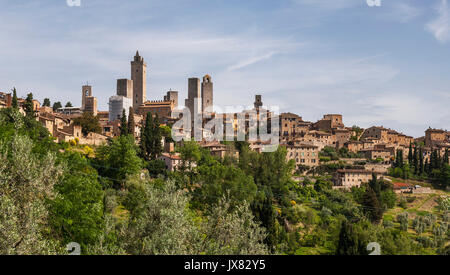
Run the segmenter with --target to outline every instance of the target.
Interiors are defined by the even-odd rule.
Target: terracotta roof
[[[179,155],[175,155],[167,153],[163,153],[160,155],[168,158],[169,158],[173,160],[181,160],[181,157]]]

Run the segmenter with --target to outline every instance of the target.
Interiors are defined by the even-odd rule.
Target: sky
[[[179,101],[182,105],[187,95],[188,78],[211,75],[214,86],[214,103],[219,107],[252,105],[255,94],[261,94],[265,106],[278,106],[280,111],[296,113],[308,121],[316,121],[329,113],[341,113],[347,126],[357,125],[362,127],[383,126],[417,137],[422,136],[428,127],[450,129],[450,0],[381,0],[379,6],[370,4],[377,0],[101,0],[80,0],[80,6],[67,4],[77,0],[0,0],[0,91],[8,92],[15,86],[20,97],[32,92],[35,98],[41,101],[47,97],[52,101],[71,102],[76,106],[81,106],[81,86],[87,83],[93,86],[93,93],[98,99],[100,110],[108,110],[108,98],[116,93],[116,79],[130,77],[130,63],[137,49],[148,64],[147,99],[158,100],[170,89],[179,91]]]

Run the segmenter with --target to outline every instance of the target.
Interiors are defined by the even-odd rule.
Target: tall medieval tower
[[[144,58],[140,56],[138,51],[137,51],[133,61],[131,61],[131,78],[133,81],[133,107],[136,111],[140,105],[146,101],[146,92],[147,88],[146,85],[147,65],[144,61]]]
[[[86,98],[88,97],[92,97],[92,86],[88,85],[84,85],[83,87],[82,85],[82,104],[81,109],[84,110],[85,110],[86,106]]]
[[[211,76],[207,75],[203,76],[203,81],[201,87],[202,107],[202,111],[205,112],[212,112],[213,102],[213,84],[211,80]]]

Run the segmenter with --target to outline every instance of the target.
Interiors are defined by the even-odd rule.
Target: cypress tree
[[[412,148],[412,144],[411,142],[409,146],[408,161],[410,165],[413,163],[413,153]]]
[[[430,172],[434,169],[438,168],[439,166],[438,161],[437,154],[436,150],[433,150],[431,154],[430,164],[430,168],[431,168]]]
[[[424,160],[422,147],[420,147],[419,150],[419,174],[422,175],[423,175],[424,171]]]
[[[400,155],[400,167],[403,167],[404,166],[403,155],[403,150],[399,150],[399,155],[400,153],[399,157]]]
[[[11,108],[18,109],[18,101],[17,94],[15,86],[12,91],[13,91],[12,104],[11,106],[13,107]]]
[[[363,197],[363,201],[364,211],[369,219],[372,223],[377,224],[381,221],[383,212],[379,201],[375,192],[372,188],[367,188],[367,189]]]
[[[376,195],[378,200],[380,201],[381,199],[381,184],[378,182],[377,177],[375,173],[372,174],[372,178],[369,182],[369,187],[374,191]]]
[[[431,171],[430,158],[428,158],[425,163],[425,170],[428,176],[429,176]]]
[[[34,116],[33,101],[33,94],[31,93],[30,92],[27,96],[25,104],[25,112],[27,117],[32,117]]]
[[[151,160],[150,156],[151,152],[152,140],[153,131],[152,133],[153,125],[153,118],[151,113],[149,112],[146,116],[145,124],[141,132],[140,145],[142,157],[146,160]]]
[[[419,172],[419,167],[418,163],[419,159],[417,149],[417,147],[415,147],[414,150],[413,158],[414,174],[416,174],[416,176]]]
[[[134,112],[134,108],[132,107],[129,108],[128,126],[128,132],[129,134],[134,136],[135,134],[135,129]]]
[[[123,111],[120,124],[120,135],[123,136],[128,134],[128,130],[127,125],[128,125],[127,120],[125,109],[123,109]]]
[[[443,160],[444,165],[447,164],[449,164],[449,152],[447,148],[445,151],[445,152]]]
[[[153,133],[152,148],[151,155],[152,159],[154,159],[159,156],[162,152],[162,142],[161,144],[162,137],[159,120],[158,114],[156,112],[155,115],[153,123],[153,130],[152,128]]]

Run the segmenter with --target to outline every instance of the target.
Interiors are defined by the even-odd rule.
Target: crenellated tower
[[[143,57],[140,56],[138,51],[137,51],[133,61],[131,61],[131,78],[133,81],[133,108],[137,111],[138,107],[146,101],[146,93],[147,89],[146,84],[147,69],[147,65]]]

